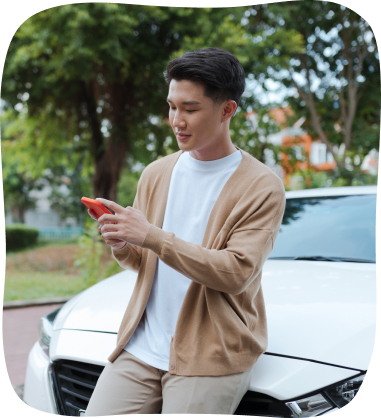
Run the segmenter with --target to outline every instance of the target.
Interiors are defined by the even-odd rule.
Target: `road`
[[[41,316],[45,315],[60,306],[60,304],[42,306],[3,310],[3,335],[5,359],[8,373],[12,385],[15,389],[17,394],[22,398],[23,388],[29,351],[39,338],[38,327],[38,322]]]

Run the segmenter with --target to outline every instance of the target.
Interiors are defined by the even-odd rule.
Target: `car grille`
[[[80,410],[85,411],[98,379],[104,367],[102,366],[74,361],[64,360],[60,360],[53,363],[52,370],[52,377],[54,394],[56,399],[57,408],[60,415],[73,416],[80,416]]]
[[[102,366],[67,360],[54,361],[52,367],[52,377],[53,389],[59,415],[74,416],[81,416],[81,411],[85,411],[98,379],[104,367]],[[291,411],[286,407],[284,403],[264,394],[249,391],[244,395],[234,415],[251,415],[268,417],[291,418]]]
[[[251,391],[248,391],[243,397],[234,414],[235,415],[252,415],[262,417],[292,418],[291,410],[285,405],[285,403],[269,396],[264,394]]]

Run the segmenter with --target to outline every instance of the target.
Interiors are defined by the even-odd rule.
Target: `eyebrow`
[[[187,105],[199,105],[202,103],[195,101],[184,101],[186,102],[182,102],[182,104]],[[167,102],[170,103],[172,103],[171,100],[170,101],[167,97]]]

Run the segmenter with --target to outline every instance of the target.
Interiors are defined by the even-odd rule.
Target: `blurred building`
[[[26,210],[24,216],[25,220],[24,225],[34,227],[39,229],[49,227],[79,227],[75,218],[60,219],[59,213],[55,209],[51,208],[49,197],[51,193],[51,188],[48,183],[42,179],[45,184],[42,190],[32,190],[29,196],[36,199],[36,207],[33,209]],[[12,213],[8,208],[5,208],[5,224],[11,224],[17,222]],[[65,188],[64,184],[61,190],[62,192]]]
[[[327,146],[323,141],[319,139],[313,140],[311,136],[303,129],[303,124],[307,120],[303,117],[296,121],[291,127],[287,125],[287,116],[292,116],[293,113],[290,107],[276,109],[270,110],[269,114],[281,128],[279,132],[268,136],[267,141],[275,145],[282,145],[285,147],[293,147],[298,160],[294,167],[290,164],[289,159],[286,153],[281,152],[281,165],[275,163],[271,152],[266,159],[266,165],[270,166],[283,180],[286,186],[292,186],[293,179],[292,174],[297,170],[304,170],[308,168],[318,171],[328,171],[334,169],[337,164]],[[377,175],[378,169],[378,151],[373,148],[365,158],[361,166],[362,170],[366,173]],[[334,144],[333,151],[342,157],[344,150],[344,143],[339,147]],[[246,114],[249,119],[255,119],[255,113],[251,112]],[[347,161],[348,168],[350,168],[350,161]]]

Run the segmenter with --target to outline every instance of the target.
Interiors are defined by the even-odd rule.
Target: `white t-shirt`
[[[172,172],[162,229],[169,232],[173,232],[176,236],[186,241],[201,245],[207,225],[210,213],[219,195],[225,184],[241,162],[242,156],[241,151],[237,151],[221,159],[210,161],[203,161],[195,159],[186,151],[181,154]],[[164,263],[158,257],[154,281],[145,312],[137,328],[124,349],[144,362],[158,369],[168,371],[170,346],[171,339],[175,332],[178,315],[191,280]]]

